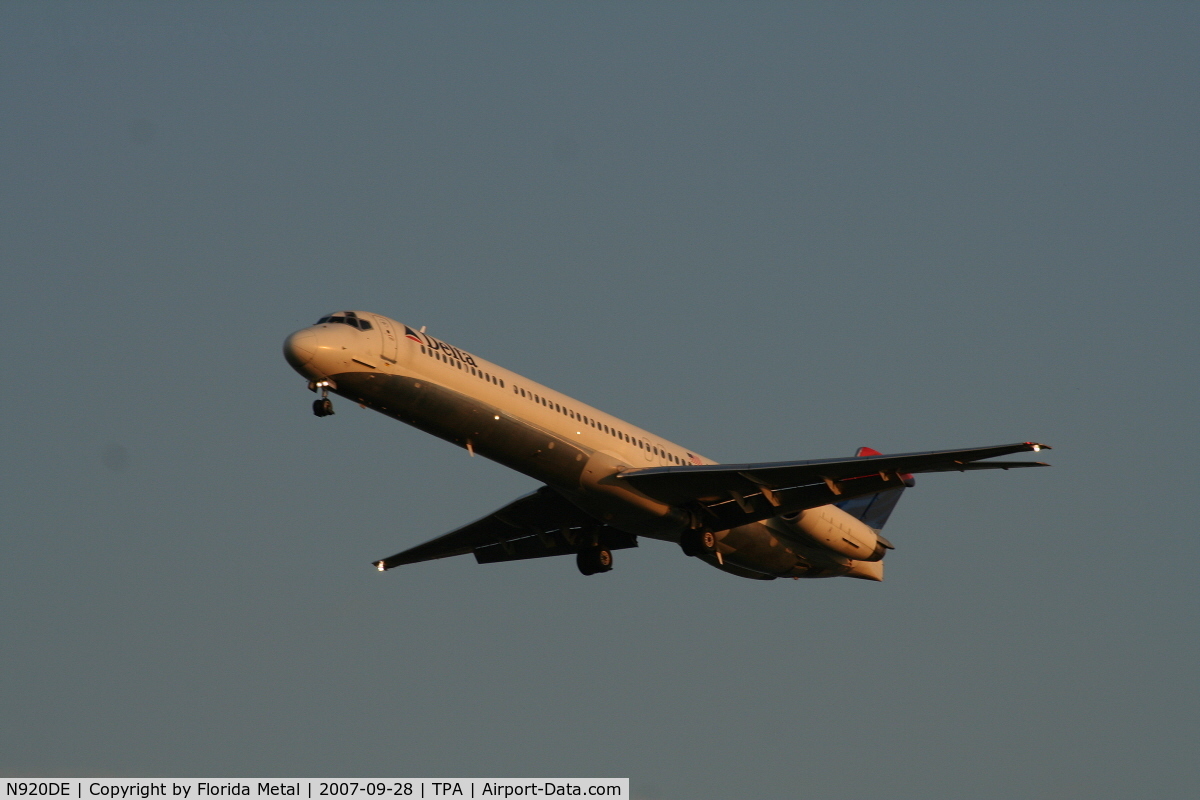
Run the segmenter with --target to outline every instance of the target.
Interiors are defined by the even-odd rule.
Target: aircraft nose
[[[303,329],[292,334],[286,339],[283,345],[283,351],[285,358],[292,367],[299,370],[313,358],[317,350],[317,335],[310,329]]]

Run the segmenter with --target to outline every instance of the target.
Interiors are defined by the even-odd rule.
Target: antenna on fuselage
[[[425,333],[426,331],[426,326],[422,325],[419,331],[421,333]]]

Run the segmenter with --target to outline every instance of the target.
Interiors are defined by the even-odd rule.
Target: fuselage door
[[[371,315],[375,318],[381,337],[381,356],[394,364],[397,360],[397,355],[398,343],[395,324],[390,319],[376,315]]]

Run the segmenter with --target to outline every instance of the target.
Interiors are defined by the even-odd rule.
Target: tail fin
[[[883,528],[895,507],[904,489],[915,485],[915,478],[909,473],[899,475],[902,482],[901,486],[873,494],[853,498],[834,504],[839,508],[877,531]],[[877,451],[867,447],[860,447],[855,454],[856,457],[883,455]]]

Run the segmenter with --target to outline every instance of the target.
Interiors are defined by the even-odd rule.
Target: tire
[[[717,536],[711,531],[693,531],[686,531],[681,537],[680,544],[685,554],[691,557],[714,554],[717,550]]]
[[[589,548],[577,552],[577,566],[582,575],[591,575],[612,570],[613,558],[611,550],[600,548]]]

